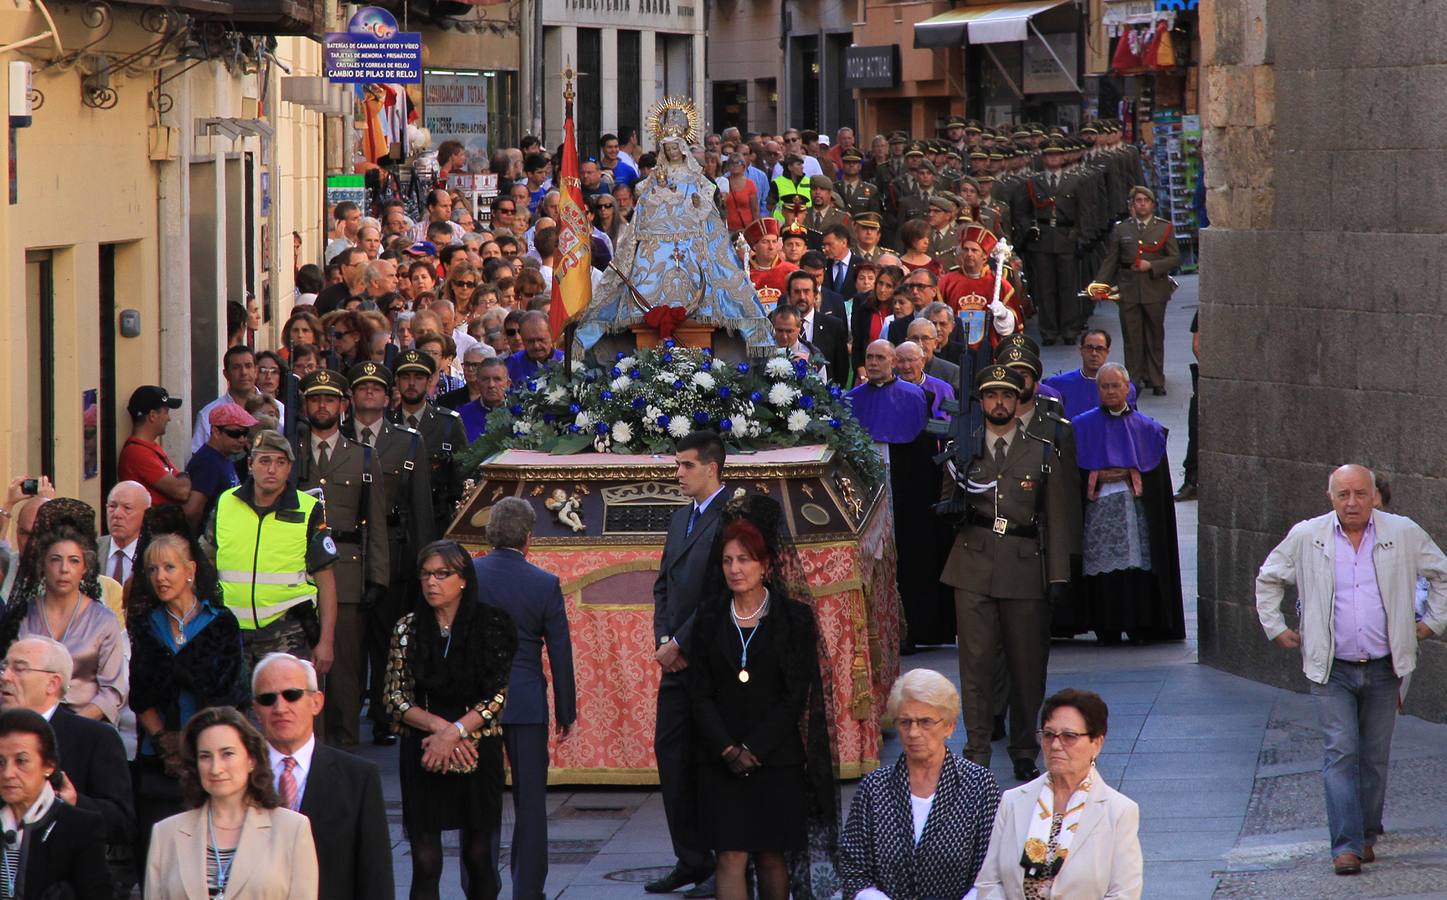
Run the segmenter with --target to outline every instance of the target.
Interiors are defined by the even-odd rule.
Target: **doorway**
[[[27,331],[29,339],[29,372],[39,382],[38,389],[29,391],[27,464],[26,473],[43,474],[56,482],[55,447],[56,434],[55,421],[55,289],[53,252],[48,250],[33,250],[26,253],[26,285]]]

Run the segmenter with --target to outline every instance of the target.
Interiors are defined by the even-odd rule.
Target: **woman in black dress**
[[[414,858],[410,900],[437,899],[443,863],[441,832],[461,830],[461,858],[469,900],[498,897],[501,887],[495,853],[500,827],[504,776],[500,721],[517,640],[516,626],[505,612],[480,602],[471,557],[454,541],[437,541],[422,549],[418,558],[422,600],[398,622],[393,634],[386,676],[386,710],[401,725],[400,774],[404,826]]]
[[[699,823],[704,842],[717,852],[717,896],[723,900],[741,900],[747,896],[746,868],[753,858],[761,900],[785,900],[793,890],[794,896],[811,896],[809,849],[832,845],[833,833],[818,835],[821,823],[827,832],[837,831],[838,812],[821,676],[820,641],[814,611],[788,594],[805,595],[806,589],[793,578],[790,591],[781,575],[780,543],[788,539],[777,502],[738,491],[728,505],[714,552],[721,578],[701,605],[691,641],[689,674],[699,746]]]

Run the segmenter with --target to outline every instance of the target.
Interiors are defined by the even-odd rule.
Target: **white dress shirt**
[[[109,576],[113,575],[117,553],[122,556],[122,573],[121,584],[130,579],[134,571],[135,555],[138,545],[138,536],[125,546],[116,546],[112,538],[112,544],[113,548],[109,558],[101,562],[102,568],[101,574]]]
[[[305,792],[306,784],[316,743],[314,734],[296,751],[290,755],[296,764],[293,770],[293,774],[297,787],[296,800],[299,808]],[[280,797],[281,792],[280,779],[285,769],[283,761],[287,754],[283,754],[268,743],[268,752],[274,779],[274,785]]]

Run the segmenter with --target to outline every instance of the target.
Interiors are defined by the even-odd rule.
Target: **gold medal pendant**
[[[738,674],[738,680],[742,683],[748,683],[750,676],[747,669],[741,669]]]

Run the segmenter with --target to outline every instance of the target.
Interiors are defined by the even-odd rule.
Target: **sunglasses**
[[[509,336],[516,336],[520,334],[520,329],[514,328],[509,328],[504,332]]]
[[[517,208],[513,207],[498,207],[497,212],[504,214],[514,214]]]
[[[246,437],[249,433],[247,429],[243,428],[220,428],[221,433],[233,439],[241,439]]]
[[[305,689],[291,688],[276,692],[268,692],[259,694],[254,697],[255,704],[266,707],[274,706],[279,698],[283,698],[289,703],[298,703],[307,692]]]
[[[352,333],[348,331],[333,331],[331,334],[332,339],[339,341],[348,336]]]
[[[611,203],[599,203],[596,208],[603,209],[610,209],[614,208],[615,204]]]
[[[454,283],[454,287],[459,288],[475,289],[478,283],[475,281],[458,281]]]

